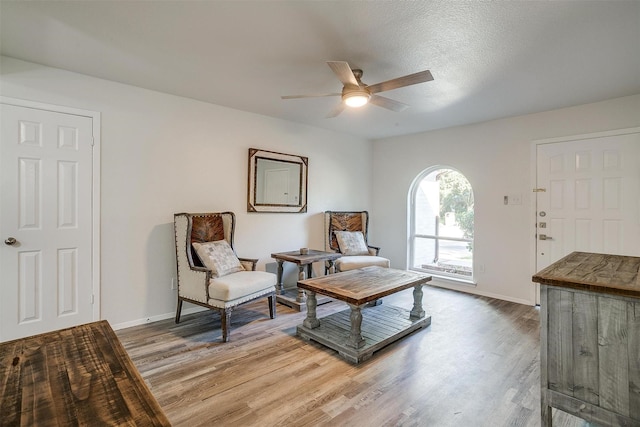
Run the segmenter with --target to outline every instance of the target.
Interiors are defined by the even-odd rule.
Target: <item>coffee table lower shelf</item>
[[[276,293],[276,301],[293,309],[302,312],[307,310],[306,301],[306,297],[300,301],[301,298],[297,295],[297,288],[292,290],[285,288],[284,293]],[[334,301],[330,298],[325,296],[317,296],[317,305],[325,304]]]
[[[374,352],[417,330],[430,325],[432,316],[426,316],[418,319],[410,318],[410,311],[399,307],[384,304],[362,309],[362,317],[361,334],[365,341],[365,345],[357,349],[347,344],[350,333],[350,310],[347,309],[319,319],[321,324],[315,328],[309,328],[302,325],[297,326],[297,335],[306,340],[313,340],[338,352],[340,356],[353,363],[359,363],[370,358]]]

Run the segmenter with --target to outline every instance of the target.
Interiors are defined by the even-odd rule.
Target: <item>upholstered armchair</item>
[[[351,270],[374,265],[389,268],[390,263],[388,259],[378,256],[380,248],[367,243],[369,215],[367,211],[344,211],[340,212],[332,211],[325,211],[325,250],[339,252],[343,255],[334,262],[336,272]],[[327,274],[329,266],[325,265]]]
[[[276,274],[256,270],[257,259],[238,258],[233,247],[235,224],[235,215],[231,211],[219,213],[180,213],[174,215],[174,226],[176,242],[177,275],[178,285],[178,298],[175,322],[179,324],[182,306],[184,301],[219,311],[221,316],[222,342],[228,342],[232,311],[241,304],[263,297],[268,298],[270,318],[276,318],[275,294]]]

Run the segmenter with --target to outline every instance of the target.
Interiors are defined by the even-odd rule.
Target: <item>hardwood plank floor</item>
[[[426,286],[424,286],[424,308],[432,317],[432,324],[375,353],[371,359],[357,366],[344,361],[334,351],[295,336],[295,329],[306,315],[279,304],[276,320],[269,319],[266,299],[241,306],[232,315],[230,342],[221,344],[220,319],[218,313],[207,311],[184,316],[179,326],[170,320],[120,330],[116,333],[161,406],[174,426],[317,426],[540,426],[539,371],[539,309],[528,306]],[[590,424],[564,413],[554,410],[554,426],[583,427]],[[407,290],[384,299],[384,303],[412,308],[412,291]],[[344,309],[346,305],[336,301],[318,307],[318,317]]]

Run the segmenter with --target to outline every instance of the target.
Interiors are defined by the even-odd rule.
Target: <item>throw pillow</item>
[[[201,243],[195,242],[192,244],[198,256],[205,267],[212,271],[213,277],[221,277],[233,273],[244,270],[244,268],[226,240]]]
[[[364,239],[363,233],[360,231],[335,231],[335,235],[337,240],[340,251],[343,255],[370,255]]]

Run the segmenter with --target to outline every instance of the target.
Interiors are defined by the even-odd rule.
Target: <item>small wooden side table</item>
[[[327,262],[330,266],[329,272],[334,272],[333,262],[337,259],[341,257],[340,253],[315,250],[309,249],[307,254],[301,254],[299,250],[271,254],[271,257],[275,259],[278,265],[277,270],[277,285],[276,300],[281,303],[297,310],[302,311],[306,310],[306,296],[303,289],[297,288],[285,289],[283,283],[283,264],[285,261],[297,264],[299,269],[298,280],[304,280],[312,277],[312,264],[316,262]]]

